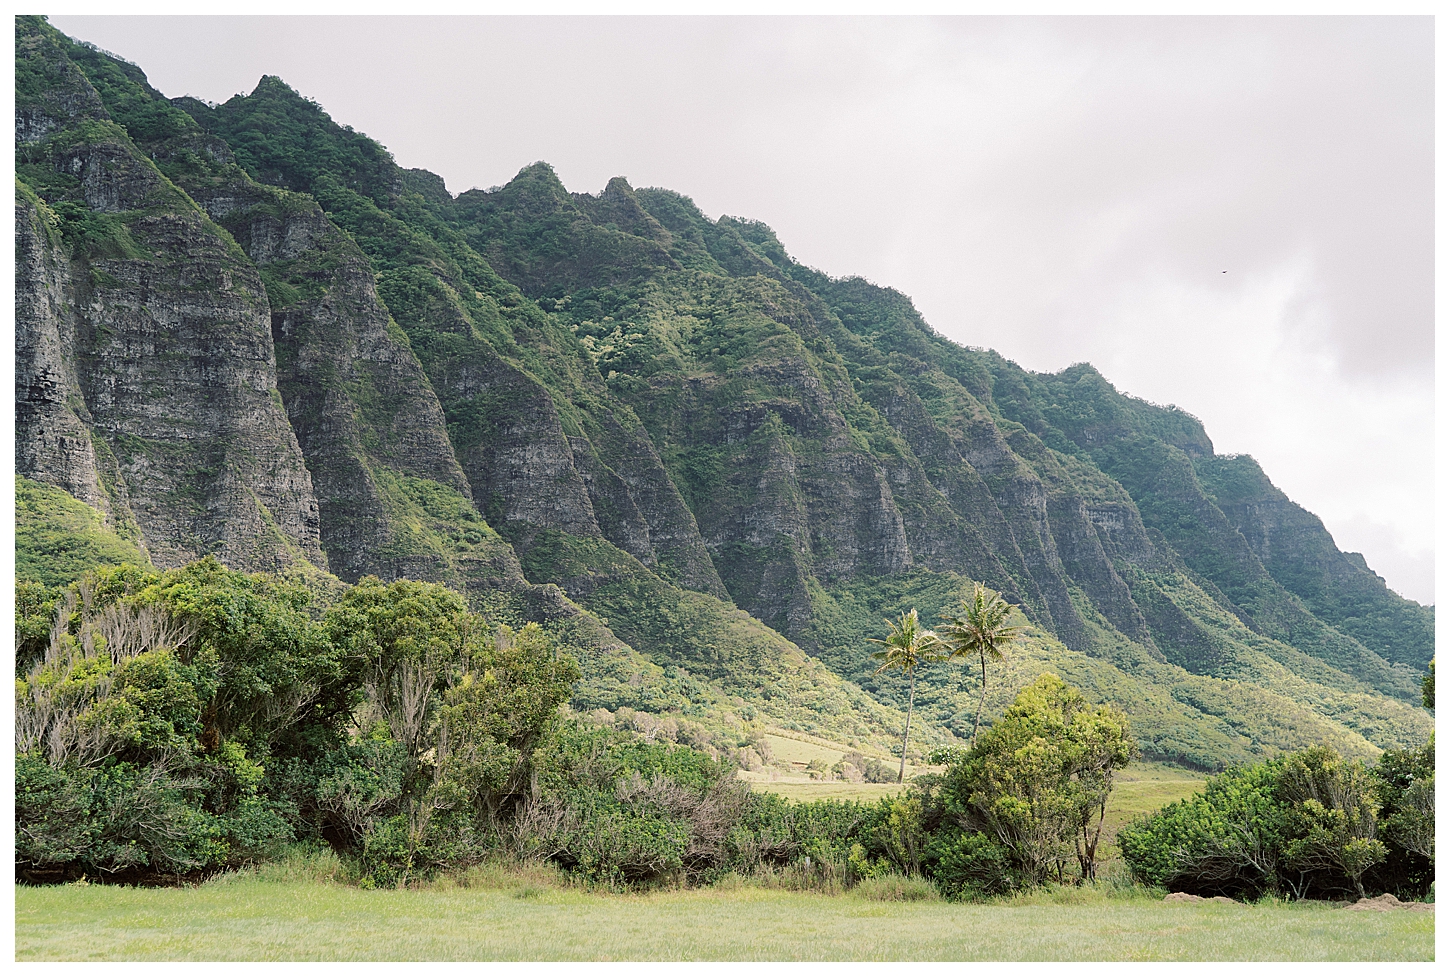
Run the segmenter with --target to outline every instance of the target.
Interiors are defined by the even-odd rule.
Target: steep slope
[[[235,161],[228,145],[204,133],[191,117],[149,87],[140,69],[79,45],[68,53],[95,88],[106,108],[129,131],[145,134],[137,145],[235,240],[258,270],[266,289],[278,366],[277,386],[313,481],[319,504],[320,539],[334,573],[350,582],[366,574],[446,581],[463,589],[482,590],[524,584],[514,554],[472,509],[469,488],[453,455],[438,402],[407,342],[377,297],[370,263],[310,198],[255,183]]]
[[[281,400],[321,500],[320,542],[337,574],[350,581],[366,573],[443,580],[468,592],[496,621],[542,620],[582,658],[585,674],[576,707],[681,709],[728,729],[757,717],[875,743],[893,739],[901,718],[806,657],[785,640],[714,597],[679,590],[601,537],[605,530],[629,550],[709,591],[723,592],[689,516],[636,420],[588,398],[609,394],[591,367],[575,396],[595,408],[583,416],[569,399],[562,414],[552,410],[550,389],[531,375],[530,366],[558,385],[581,382],[554,348],[565,334],[531,338],[533,349],[499,336],[516,357],[505,360],[485,338],[435,365],[447,379],[456,364],[462,389],[440,383],[455,408],[452,429],[468,449],[455,454],[443,408],[405,333],[392,319],[375,286],[372,259],[308,195],[259,184],[237,165],[232,149],[150,88],[139,68],[72,42],[32,18],[19,29],[20,44],[37,37],[98,113],[106,113],[138,157],[147,157],[183,207],[216,220],[211,226],[259,287],[277,357],[272,400]],[[25,488],[25,566],[36,556],[146,560],[123,540],[125,512],[98,528],[76,496],[110,504],[89,448],[88,422],[75,413],[76,352],[63,341],[65,294],[74,248],[55,230],[45,202],[23,181],[17,188],[20,237],[32,244],[19,258],[31,295],[21,302],[36,338],[21,344],[22,381],[16,404],[34,418],[18,449],[37,458],[30,468],[64,480],[68,494]],[[474,506],[475,487],[525,550],[536,580],[561,579],[606,610],[647,599],[653,617],[624,616],[624,634],[652,645],[660,665],[623,643],[596,617],[582,612],[556,587],[528,583],[512,545],[497,534]],[[323,175],[322,183],[365,242],[415,240],[413,257],[450,267],[439,245]],[[520,393],[536,401],[510,409],[522,429],[499,438],[488,395]],[[571,499],[536,464],[540,442],[553,447],[564,478],[584,490]],[[502,294],[505,309],[521,306],[519,295],[473,255],[473,272]],[[405,314],[409,266],[383,282]],[[426,341],[436,338],[437,308],[409,319]],[[587,573],[570,575],[569,553],[597,548]],[[481,397],[469,385],[491,370],[497,383]],[[470,412],[488,425],[475,442],[466,440]],[[558,332],[558,324],[532,307],[533,327]],[[34,111],[20,117],[19,131],[38,128]],[[80,203],[74,220],[94,220],[93,208]],[[49,192],[43,169],[26,173]],[[692,665],[692,673],[670,665],[674,656]],[[537,569],[551,559],[559,565],[552,574]],[[54,100],[54,89],[32,85]]]
[[[853,333],[888,355],[904,378],[935,375],[934,392],[923,400],[940,404],[942,387],[983,405],[1016,454],[1055,490],[1048,522],[1053,541],[1072,563],[1071,576],[1121,632],[1144,641],[1137,596],[1121,597],[1128,575],[1118,572],[1120,562],[1153,571],[1181,555],[1184,567],[1251,628],[1333,665],[1387,693],[1414,702],[1414,669],[1393,664],[1349,635],[1313,615],[1264,568],[1243,537],[1205,493],[1194,471],[1195,459],[1210,467],[1216,464],[1212,444],[1196,419],[1176,409],[1164,409],[1122,396],[1090,366],[1075,366],[1054,375],[1030,374],[993,353],[964,349],[934,334],[903,296],[858,280],[833,281],[781,257],[785,270],[815,287]],[[1406,636],[1421,655],[1428,610],[1392,595],[1376,596],[1383,615],[1419,622]],[[1166,545],[1154,545],[1143,530],[1155,531]],[[950,425],[950,409],[937,418]],[[1319,545],[1337,553],[1322,537]]]
[[[116,531],[96,508],[80,501],[63,489],[18,476],[15,481],[16,499],[16,579],[35,581],[46,586],[68,584],[96,565],[128,563],[144,566],[149,563],[133,538],[127,538]]]
[[[1384,581],[1367,566],[1361,554],[1340,552],[1319,518],[1294,503],[1271,483],[1252,457],[1237,455],[1194,458],[1194,470],[1202,486],[1276,582],[1300,599],[1313,615],[1353,638],[1391,662],[1410,666],[1417,674],[1424,671],[1434,653],[1434,611],[1392,593]]]
[[[1179,411],[1159,408],[1120,395],[1095,370],[1082,365],[1053,376],[1021,381],[1034,398],[1004,403],[1003,412],[1030,427],[1053,426],[1130,492],[1147,526],[1157,531],[1196,576],[1249,627],[1351,674],[1389,694],[1415,702],[1417,682],[1413,667],[1392,664],[1369,648],[1317,617],[1267,572],[1241,533],[1205,492],[1195,472],[1195,459],[1213,459],[1212,445],[1198,422]],[[1020,370],[1003,364],[1002,373]]]
[[[732,608],[692,515],[663,466],[646,431],[629,408],[612,395],[591,360],[560,322],[523,297],[429,209],[429,175],[399,171],[385,153],[358,151],[355,138],[276,79],[264,79],[253,94],[214,109],[185,100],[178,102],[214,133],[224,134],[254,171],[315,195],[378,268],[379,293],[406,334],[442,406],[453,451],[480,512],[517,550],[529,581],[558,584],[568,597],[599,613],[622,639],[646,650],[659,665],[685,668],[785,722],[817,724],[822,714],[838,735],[876,739],[898,724],[891,714],[804,656],[799,648]],[[334,161],[330,168],[311,165],[318,159]]]
[[[1021,589],[976,528],[954,512],[905,443],[860,396],[820,317],[825,311],[812,294],[764,276],[732,277],[650,217],[626,182],[616,178],[593,205],[567,193],[548,168],[536,163],[500,191],[463,193],[457,201],[457,218],[470,242],[483,251],[545,251],[569,274],[550,288],[576,287],[551,303],[557,315],[569,322],[614,392],[639,414],[692,510],[735,603],[795,639],[809,641],[817,585],[855,576],[899,573],[918,560],[944,567],[966,559],[971,570],[1019,600]],[[634,226],[656,246],[676,247],[676,266],[662,268],[647,248],[622,249],[621,260],[606,264],[571,256],[570,241],[596,239],[499,216],[509,204],[573,230],[599,213],[610,218],[605,234],[628,238],[620,226]],[[1039,619],[1053,620],[1041,598],[1024,602]],[[622,258],[641,254],[648,259],[627,267]],[[614,218],[635,213],[633,223]]]
[[[252,433],[264,455],[288,440],[315,497],[314,562],[351,581],[366,573],[448,581],[499,621],[545,620],[585,664],[575,708],[635,708],[702,718],[727,739],[769,722],[884,746],[898,736],[906,685],[869,659],[883,617],[916,606],[930,623],[980,579],[1019,605],[1033,629],[989,688],[989,720],[1019,684],[1046,667],[1129,711],[1148,755],[1211,768],[1322,740],[1359,756],[1420,741],[1430,728],[1412,681],[1429,648],[1433,611],[1399,599],[1244,459],[1220,458],[1195,418],[1123,397],[1088,366],[1045,376],[939,337],[901,294],[855,279],[835,280],[796,263],[766,225],[729,217],[709,221],[687,197],[614,179],[598,195],[569,193],[546,163],[528,165],[505,187],[453,196],[435,174],[399,168],[381,145],[342,125],[274,77],[220,106],[160,96],[136,67],[67,40],[34,19],[20,22],[17,46],[48,47],[48,69],[18,66],[17,131],[25,164],[17,190],[17,409],[23,474],[69,493],[33,507],[69,521],[56,546],[153,548],[159,516],[132,516],[133,489],[98,420],[91,334],[125,328],[114,305],[85,305],[100,260],[191,262],[201,253],[128,252],[136,237],[56,169],[52,117],[63,109],[105,122],[109,139],[226,249],[230,287],[245,279],[274,362],[262,388],[286,429]],[[917,687],[923,745],[968,732],[979,689],[970,669],[928,668]],[[173,366],[148,351],[145,366],[163,383]],[[129,436],[152,437],[150,424],[135,420]],[[214,500],[218,519],[246,518]],[[151,510],[184,511],[147,496]]]
[[[238,159],[257,175],[314,195],[335,222],[351,233],[379,270],[379,294],[412,341],[442,403],[457,456],[485,516],[509,539],[526,550],[538,529],[555,529],[583,538],[602,536],[683,587],[723,596],[724,591],[691,517],[634,416],[613,400],[596,371],[569,334],[501,277],[434,210],[452,208],[451,197],[418,192],[435,188],[426,173],[405,174],[380,147],[343,128],[276,78],[264,78],[253,93],[211,109],[194,102],[180,103],[208,128],[237,147]]]
[[[953,547],[956,565],[917,558],[909,545],[896,570],[815,560],[811,546],[788,542],[771,553],[751,522],[758,519],[789,541],[821,537],[810,528],[812,495],[801,475],[823,451],[809,440],[812,416],[798,392],[779,393],[726,435],[711,429],[761,396],[748,386],[759,375],[790,376],[790,365],[802,364],[814,374],[793,388],[831,391],[828,370],[845,368],[861,395],[841,428],[866,430],[885,419],[887,439],[862,437],[867,452],[892,440],[901,465],[923,470],[916,451],[934,467],[922,481],[937,498],[950,499],[968,525],[993,528],[1000,567],[1014,566],[1019,589],[1040,598],[1026,610],[1071,646],[1102,649],[1105,633],[1086,624],[1095,615],[1153,660],[1233,681],[1278,683],[1295,690],[1294,699],[1354,728],[1416,727],[1413,709],[1368,707],[1364,696],[1376,688],[1410,700],[1407,677],[1361,645],[1316,619],[1276,630],[1245,614],[1247,623],[1275,641],[1264,644],[1241,627],[1227,638],[1222,618],[1205,625],[1195,593],[1234,609],[1218,587],[1182,560],[1158,528],[1147,525],[1133,490],[1142,491],[1155,518],[1154,497],[1136,482],[1117,480],[1108,454],[1095,455],[1057,426],[1026,426],[995,402],[999,382],[1021,414],[1013,388],[1044,384],[994,356],[956,348],[934,336],[902,297],[859,281],[834,282],[789,260],[767,228],[723,218],[712,231],[689,202],[665,191],[635,195],[659,210],[657,223],[671,235],[691,233],[733,277],[640,264],[631,276],[610,264],[598,281],[587,274],[600,263],[559,259],[569,240],[546,232],[535,245],[568,272],[553,308],[572,321],[616,389],[636,408],[669,463],[676,443],[685,446],[687,464],[671,464],[737,603],[824,654],[825,643],[810,636],[829,612],[830,591],[844,582],[898,574],[914,563],[944,572],[962,568],[967,547]],[[527,248],[519,223],[499,219],[497,197],[532,200],[547,183],[536,164],[520,175],[523,191],[470,192],[458,199],[459,224],[480,249]],[[1140,420],[1152,444],[1211,457],[1213,449],[1195,420],[1170,413]],[[837,468],[818,501],[826,520],[852,510],[855,497]],[[591,210],[554,191],[556,223],[576,229]],[[731,550],[786,564],[785,572],[742,574]],[[721,314],[721,295],[737,309],[743,292],[760,319]],[[713,382],[729,386],[728,401],[694,405]],[[731,513],[731,476],[751,487]],[[598,199],[626,197],[629,187],[616,178]],[[1103,436],[1112,449],[1122,449],[1127,431]],[[521,278],[520,284],[558,293],[559,287]],[[681,246],[673,253],[683,268],[693,248]],[[758,583],[777,603],[768,605],[751,590]],[[827,553],[853,552],[828,537]],[[874,543],[893,538],[891,532],[867,531]],[[864,673],[844,670],[871,688]],[[902,523],[923,524],[916,511]],[[803,598],[819,585],[828,594]]]
[[[257,272],[228,236],[165,176],[110,116],[92,86],[67,56],[65,40],[36,19],[19,18],[16,37],[18,178],[25,184],[17,193],[17,472],[64,488],[121,527],[135,524],[154,563],[170,567],[209,552],[247,569],[274,569],[302,560],[325,567],[312,482],[276,392],[276,364],[265,292]]]

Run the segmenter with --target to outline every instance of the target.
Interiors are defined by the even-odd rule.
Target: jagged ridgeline
[[[210,553],[236,569],[444,581],[502,620],[541,620],[574,649],[584,668],[574,707],[677,713],[726,730],[764,722],[879,746],[899,735],[905,682],[874,672],[870,642],[888,617],[915,606],[931,624],[979,580],[1004,593],[1033,627],[988,688],[988,716],[1043,669],[1128,712],[1146,755],[1210,768],[1323,741],[1353,756],[1419,744],[1430,731],[1417,683],[1433,652],[1433,610],[1396,596],[1357,554],[1341,553],[1319,520],[1284,496],[1249,457],[1218,455],[1195,417],[1124,396],[1087,364],[1044,375],[937,335],[902,294],[855,278],[835,279],[795,262],[765,224],[703,215],[687,196],[613,179],[599,195],[569,193],[546,163],[531,164],[505,187],[452,195],[434,173],[399,168],[386,150],[273,77],[222,105],[163,97],[136,66],[63,36],[38,17],[16,18],[17,532],[20,575],[54,586],[98,563],[137,559],[170,568]],[[969,733],[979,684],[968,668],[936,664],[918,680],[923,750]]]

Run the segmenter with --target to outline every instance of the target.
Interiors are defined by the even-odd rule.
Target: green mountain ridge
[[[584,670],[574,707],[676,712],[728,730],[761,721],[887,747],[901,724],[905,682],[876,673],[868,651],[884,617],[916,606],[931,623],[979,579],[1019,606],[1032,629],[989,685],[989,717],[1039,671],[1052,669],[1096,699],[1125,707],[1147,755],[1210,768],[1322,741],[1356,756],[1421,742],[1433,724],[1418,703],[1418,677],[1433,654],[1433,610],[1401,598],[1243,456],[1219,456],[1196,418],[1122,395],[1086,363],[1044,375],[938,336],[900,292],[800,266],[763,223],[704,216],[687,196],[612,179],[599,195],[570,193],[547,164],[534,162],[503,188],[452,195],[436,174],[399,168],[387,151],[272,77],[220,106],[161,96],[138,68],[65,38],[37,17],[17,21],[17,470],[38,493],[65,491],[74,501],[48,505],[106,556],[137,545],[161,567],[213,552],[240,570],[307,562],[350,583],[367,574],[443,581],[510,620],[542,619],[576,648]],[[923,750],[968,733],[979,685],[969,669],[933,665],[917,685]],[[255,347],[171,354],[167,344],[242,320]]]

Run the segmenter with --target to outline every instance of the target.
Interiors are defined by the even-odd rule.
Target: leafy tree
[[[1435,705],[1434,670],[1434,659],[1432,658],[1428,666],[1427,673],[1422,679],[1422,700],[1423,704],[1426,709],[1433,709]]]
[[[228,628],[168,603],[162,586],[186,575],[181,570],[165,575],[123,565],[95,571],[68,587],[54,606],[53,624],[38,661],[31,661],[16,683],[17,815],[16,866],[28,879],[43,880],[81,873],[109,876],[181,873],[223,867],[263,853],[271,844],[293,837],[285,815],[264,796],[264,764],[275,725],[256,724],[257,736],[221,735],[215,720],[218,704],[246,665],[224,653],[235,645],[217,638]],[[232,601],[233,627],[247,620],[243,609]],[[272,655],[287,657],[288,647],[272,649]],[[220,568],[216,565],[199,570],[204,576]]]
[[[496,818],[505,799],[521,795],[530,756],[549,730],[560,705],[567,700],[580,673],[575,661],[559,651],[539,624],[531,622],[516,631],[504,625],[474,648],[465,671],[450,680],[442,696],[435,750],[439,804],[460,805],[472,814]]]
[[[897,783],[903,782],[912,711],[917,667],[924,662],[938,660],[935,652],[941,646],[937,636],[931,631],[921,627],[916,608],[912,607],[895,622],[885,620],[890,632],[885,639],[869,639],[885,648],[881,651],[872,656],[883,663],[875,671],[880,672],[897,668],[909,676],[908,710],[904,729],[901,759]]]
[[[1386,750],[1371,772],[1379,805],[1378,836],[1387,848],[1385,861],[1371,868],[1369,875],[1376,888],[1415,897],[1428,890],[1434,876],[1434,853],[1435,749],[1433,733],[1424,746],[1414,750]]]
[[[1096,852],[1114,771],[1125,766],[1136,753],[1125,713],[1111,706],[1092,707],[1080,692],[1048,672],[1022,691],[997,724],[962,758],[949,767],[942,786],[948,823],[966,834],[981,834],[982,838],[966,844],[956,842],[959,857],[970,854],[996,865],[1007,862],[1016,878],[1031,886],[1054,876],[1061,882],[1067,862],[1076,856],[1083,881],[1095,877]]]
[[[353,720],[361,733],[322,765],[313,802],[361,845],[364,864],[375,883],[405,881],[411,874],[474,858],[523,794],[538,745],[579,676],[578,665],[534,622],[519,629],[489,627],[484,619],[468,610],[462,597],[442,585],[405,580],[386,583],[366,577],[328,611],[323,625],[365,693]]]
[[[981,665],[981,693],[975,718],[971,743],[975,748],[987,687],[986,667],[988,660],[1002,661],[1004,648],[1018,638],[1025,628],[1006,624],[1012,608],[999,594],[980,583],[975,583],[971,599],[963,599],[961,613],[939,626],[940,640],[952,658],[978,657]]]
[[[1295,891],[1303,891],[1307,877],[1314,873],[1338,873],[1349,879],[1359,898],[1366,896],[1362,878],[1368,869],[1385,858],[1388,849],[1376,836],[1377,803],[1367,771],[1359,761],[1347,761],[1330,747],[1316,746],[1289,755],[1279,775],[1278,794],[1288,805],[1288,837],[1284,846],[1284,869],[1299,876]]]
[[[468,612],[462,596],[442,585],[400,579],[386,585],[375,577],[365,577],[328,611],[324,625],[332,641],[359,676],[370,701],[397,741],[415,757],[422,754],[447,673],[465,668],[475,641],[482,638],[481,622]]]
[[[128,568],[102,568],[93,577],[99,595],[127,593],[136,606],[158,608],[194,634],[195,653],[223,663],[214,697],[206,705],[203,741],[209,749],[231,738],[247,744],[254,750],[270,750],[280,737],[334,737],[356,701],[355,681],[344,674],[345,664],[319,622],[323,597],[298,579],[232,571],[210,556],[177,569],[154,575]]]
[[[15,645],[17,674],[21,674],[44,655],[55,619],[56,606],[64,599],[65,588],[47,586],[35,581],[18,579],[15,588]]]

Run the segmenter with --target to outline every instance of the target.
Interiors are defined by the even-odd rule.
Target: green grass
[[[905,789],[903,785],[890,784],[853,783],[844,781],[761,781],[746,777],[752,789],[757,791],[777,793],[792,801],[840,800],[849,801],[873,802],[882,797],[891,796]]]
[[[762,737],[770,744],[774,757],[785,762],[806,764],[815,759],[820,759],[829,767],[840,761],[847,751],[845,748],[833,749],[826,747],[823,742],[787,737],[771,733]]]
[[[1103,829],[1104,839],[1110,843],[1104,853],[1108,859],[1117,857],[1116,846],[1111,844],[1120,829],[1138,815],[1156,811],[1170,803],[1188,797],[1203,787],[1207,776],[1182,769],[1160,764],[1138,763],[1130,766],[1119,774],[1110,797]]]
[[[62,489],[16,475],[16,574],[19,579],[38,581],[47,585],[68,584],[96,565],[127,563],[145,566],[148,562],[135,543],[118,535],[99,511],[74,498]]]
[[[480,880],[486,887],[374,892],[310,881],[279,881],[247,876],[193,888],[145,889],[104,886],[17,887],[15,956],[17,960],[1065,960],[1433,960],[1433,913],[1345,913],[1328,904],[1168,905],[1148,895],[1069,891],[986,904],[875,901],[855,895],[833,896],[744,886],[635,895],[601,894],[502,876]]]
[[[1155,811],[1169,803],[1189,796],[1204,785],[1206,775],[1159,763],[1142,762],[1133,764],[1118,774],[1110,800],[1104,827],[1104,838],[1113,839],[1120,828],[1138,815]],[[777,793],[792,801],[837,800],[854,800],[868,803],[903,790],[903,785],[800,780],[766,780],[767,772],[745,772],[740,776],[749,782],[753,790]],[[786,757],[786,750],[796,750],[806,757],[833,752],[812,743],[790,740],[772,734],[767,736],[778,757]],[[908,773],[927,768],[914,768],[908,765]]]

